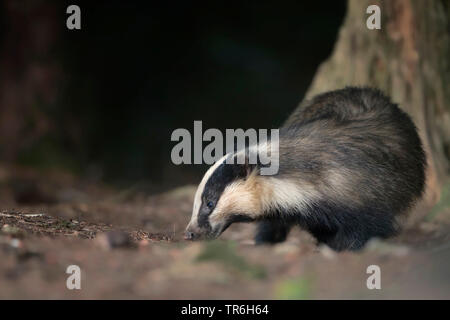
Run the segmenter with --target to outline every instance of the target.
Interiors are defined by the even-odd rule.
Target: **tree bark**
[[[450,143],[450,5],[446,0],[349,0],[346,17],[342,26],[332,55],[319,68],[305,97],[307,99],[321,92],[341,88],[349,85],[377,87],[385,92],[396,103],[412,117],[419,130],[427,155],[428,162],[426,191],[422,205],[429,207],[435,204],[439,198],[441,187],[449,172]],[[366,13],[367,6],[377,4],[381,10],[381,29],[368,30],[366,20],[371,15]],[[416,221],[426,213],[422,209],[420,213],[414,213],[412,221]]]

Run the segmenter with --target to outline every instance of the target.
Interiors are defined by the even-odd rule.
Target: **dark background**
[[[203,120],[203,128],[277,128],[301,100],[319,64],[330,54],[345,12],[345,1],[278,2],[266,1],[155,2],[109,1],[5,1],[1,3],[0,54],[0,110],[1,114],[0,161],[39,168],[61,168],[82,176],[118,185],[141,184],[149,188],[167,188],[184,183],[197,183],[205,167],[197,165],[172,165],[169,152],[176,143],[170,141],[171,132],[177,128],[193,129],[193,120]],[[81,30],[66,30],[66,8],[70,3],[81,6]]]

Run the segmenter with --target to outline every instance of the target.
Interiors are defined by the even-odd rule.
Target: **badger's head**
[[[216,238],[234,222],[245,222],[252,221],[258,218],[261,213],[261,197],[258,170],[256,166],[248,164],[248,160],[244,164],[231,163],[227,163],[227,159],[231,155],[226,155],[215,163],[205,174],[196,192],[191,219],[186,229],[185,236],[185,240],[211,239]]]

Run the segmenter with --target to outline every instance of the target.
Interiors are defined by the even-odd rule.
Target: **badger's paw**
[[[258,228],[255,237],[255,245],[266,244],[273,244],[285,241],[289,232],[290,226],[280,222],[269,220],[263,221],[258,224]]]

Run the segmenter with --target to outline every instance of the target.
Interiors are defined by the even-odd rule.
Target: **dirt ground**
[[[306,232],[295,230],[285,243],[273,246],[254,246],[252,240],[255,225],[243,224],[232,226],[217,241],[189,243],[182,240],[182,233],[190,217],[195,186],[186,186],[158,195],[149,195],[138,188],[117,191],[95,182],[81,181],[61,172],[38,172],[21,168],[0,167],[0,298],[43,299],[234,299],[386,299],[396,298],[409,299],[450,299],[450,208],[441,203],[430,219],[423,220],[407,229],[399,236],[388,241],[373,240],[363,251],[356,253],[336,253],[325,247],[318,247]],[[67,267],[75,264],[81,269],[81,290],[70,290],[66,288]],[[375,264],[381,269],[381,289],[368,290],[367,285],[367,267]]]

